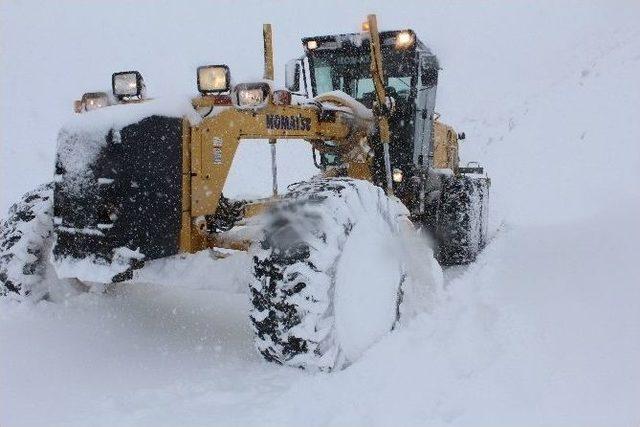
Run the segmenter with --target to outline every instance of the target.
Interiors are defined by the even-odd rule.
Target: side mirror
[[[292,59],[286,63],[285,68],[285,85],[288,90],[295,93],[300,91],[301,62],[300,60],[296,59]]]

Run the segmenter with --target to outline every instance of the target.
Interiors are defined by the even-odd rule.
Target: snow
[[[384,230],[384,225],[369,221],[358,223],[351,232],[350,238],[345,245],[337,267],[335,306],[338,339],[343,344],[343,349],[348,360],[358,360],[364,351],[386,334],[395,319],[397,294],[394,285],[402,275],[401,267],[393,253],[393,235],[387,232],[373,241],[370,237],[373,230]]]
[[[347,5],[336,2],[308,17],[289,18],[300,3],[225,4],[224,8],[206,1],[187,9],[179,1],[146,8],[141,20],[137,4],[58,3],[54,5],[2,2],[2,167],[2,209],[52,174],[55,135],[75,99],[85,90],[103,86],[112,71],[140,67],[152,96],[192,90],[196,65],[226,60],[233,73],[261,69],[261,22],[268,20],[274,25],[276,64],[300,54],[299,36],[355,31],[368,12],[375,11],[383,28],[411,28],[435,50],[443,67],[438,90],[438,108],[444,121],[467,133],[460,156],[466,161],[479,159],[492,178],[492,241],[473,266],[446,269],[444,286],[422,306],[345,370],[325,376],[264,363],[253,348],[248,299],[241,291],[248,260],[233,256],[217,261],[205,252],[192,259],[159,261],[141,284],[116,286],[109,294],[68,294],[61,302],[32,305],[0,302],[0,425],[40,425],[329,425],[569,425],[628,426],[640,423],[640,288],[637,281],[640,204],[640,132],[639,109],[640,41],[638,5],[631,2],[568,2],[429,3]],[[270,189],[269,164],[267,144],[242,144],[257,173],[236,176],[255,192]],[[289,156],[278,172],[313,173],[308,145],[279,143],[278,155]],[[48,63],[48,84],[33,85],[29,78],[42,63]],[[105,31],[85,30],[91,20]],[[216,15],[217,26],[205,25]]]
[[[396,198],[387,198],[380,189],[371,192],[367,185],[358,185],[358,201],[350,203],[350,218],[356,219],[337,261],[336,268],[334,305],[337,341],[341,344],[346,360],[357,361],[368,348],[387,334],[390,328],[396,327],[397,301],[401,301],[399,309],[404,316],[402,321],[407,321],[416,313],[411,310],[423,311],[426,306],[433,305],[442,285],[442,273],[433,257],[433,252],[420,236],[409,226],[408,211]],[[427,272],[413,263],[412,255],[420,258],[419,264],[430,267]],[[373,212],[367,211],[366,206],[376,206]]]
[[[145,269],[134,271],[134,282],[139,283],[152,283],[174,287],[179,286],[187,289],[204,290],[212,290],[231,293],[246,293],[249,276],[252,265],[249,255],[245,252],[218,249],[199,252],[193,255],[180,255],[148,262]]]
[[[126,271],[130,266],[130,261],[135,259],[139,260],[145,257],[137,250],[134,251],[125,247],[114,248],[113,260],[111,262],[95,256],[88,256],[80,259],[72,257],[61,257],[57,259],[52,263],[58,278],[76,278],[82,281],[93,281],[103,283],[110,283],[113,277]],[[88,234],[92,234],[103,233],[98,230],[84,229],[79,231]],[[49,255],[53,260],[53,254]]]
[[[138,102],[119,104],[93,110],[80,114],[76,114],[62,127],[70,131],[76,130],[89,132],[93,131],[104,134],[111,129],[120,129],[150,116],[155,115],[180,118],[185,117],[189,119],[192,125],[196,125],[201,121],[201,117],[193,109],[190,96],[172,96]]]
[[[346,111],[352,112],[359,118],[367,120],[373,120],[373,114],[371,110],[347,94],[339,90],[337,90],[318,95],[312,101],[335,103],[336,99],[345,106],[348,107]]]

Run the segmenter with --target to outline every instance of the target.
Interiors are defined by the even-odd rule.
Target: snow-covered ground
[[[345,371],[316,375],[263,362],[253,348],[247,297],[241,292],[248,263],[242,256],[207,264],[206,252],[180,263],[160,261],[145,279],[156,283],[118,287],[109,294],[80,294],[61,303],[19,304],[0,302],[0,425],[336,425],[567,425],[634,426],[640,424],[640,282],[638,278],[640,226],[640,44],[640,7],[632,2],[535,2],[375,4],[333,4],[340,13],[329,14],[330,7],[306,14],[316,3],[202,3],[189,9],[181,2],[147,5],[138,2],[70,3],[5,2],[0,5],[2,66],[1,83],[2,211],[22,193],[50,177],[56,132],[82,91],[107,88],[111,71],[140,67],[153,97],[193,91],[195,66],[203,63],[228,62],[237,75],[260,75],[261,22],[273,23],[278,64],[300,53],[299,36],[356,30],[366,13],[376,12],[383,28],[411,27],[436,50],[443,66],[438,103],[444,120],[467,132],[462,154],[464,160],[480,160],[492,174],[493,240],[474,265],[446,270],[442,301],[388,334]],[[269,190],[268,150],[257,144],[241,152],[253,173],[250,181],[235,167],[230,186],[239,195]],[[280,144],[282,186],[313,172],[307,146]],[[204,280],[188,270],[188,265],[208,266]]]

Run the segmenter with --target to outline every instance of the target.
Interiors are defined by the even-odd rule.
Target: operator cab
[[[401,170],[405,178],[413,175],[424,163],[431,151],[436,90],[439,65],[436,57],[416,36],[412,30],[380,32],[380,39],[386,90],[394,105],[389,121],[392,134],[390,148],[392,168]],[[369,36],[367,32],[302,38],[305,55],[287,64],[287,87],[294,92],[302,92],[305,96],[313,97],[332,91],[339,90],[358,100],[368,108],[372,108],[375,100],[374,86],[370,68],[371,61]],[[323,165],[336,163],[336,159],[322,159]],[[376,160],[383,157],[376,155]],[[383,168],[375,167],[382,172]]]

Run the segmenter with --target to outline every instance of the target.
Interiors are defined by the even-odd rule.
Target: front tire
[[[250,315],[255,332],[257,350],[269,361],[301,368],[329,371],[347,366],[394,326],[398,318],[405,273],[398,245],[399,221],[404,212],[401,206],[387,197],[381,189],[367,182],[343,178],[315,180],[294,185],[279,204],[267,217],[264,238],[253,247],[254,271],[251,289],[252,308]]]
[[[15,204],[9,209],[9,217],[0,223],[0,296],[6,296],[19,300],[29,299],[38,300],[46,296],[47,288],[43,283],[50,272],[50,265],[48,258],[52,240],[53,227],[52,214],[53,185],[49,183],[40,186],[34,190],[27,193]]]

